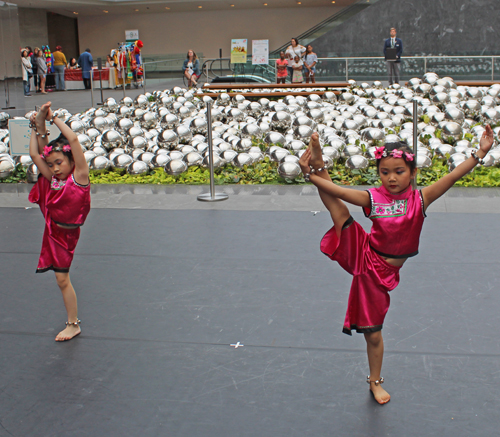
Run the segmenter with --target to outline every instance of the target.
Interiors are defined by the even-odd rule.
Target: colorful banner
[[[269,40],[252,40],[252,65],[268,64],[269,60]]]
[[[231,63],[246,63],[247,59],[247,39],[231,39]]]

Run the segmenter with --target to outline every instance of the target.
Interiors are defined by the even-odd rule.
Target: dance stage
[[[230,196],[228,201],[208,204],[196,201],[196,193],[208,191],[206,187],[93,187],[93,208],[83,229],[70,274],[78,296],[82,335],[69,342],[57,343],[53,340],[67,319],[53,273],[35,274],[43,230],[43,219],[37,207],[28,209],[27,187],[0,185],[0,262],[1,266],[0,345],[0,436],[288,436],[496,436],[499,427],[500,339],[499,247],[500,189],[453,190],[429,208],[422,235],[420,254],[402,267],[400,286],[391,293],[392,301],[383,332],[385,341],[384,388],[393,396],[390,403],[381,407],[372,398],[365,380],[368,367],[363,336],[341,334],[351,277],[319,251],[319,241],[332,222],[312,187],[220,187]],[[366,226],[370,225],[358,209],[352,208],[354,218]]]

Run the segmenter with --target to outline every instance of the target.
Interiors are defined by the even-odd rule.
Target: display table
[[[83,81],[82,73],[82,69],[65,69],[65,86],[66,90],[70,90],[85,89]],[[102,88],[110,88],[110,69],[108,68],[103,68],[101,72]],[[100,88],[100,83],[99,72],[97,69],[93,69],[93,85],[94,89]],[[112,73],[111,74],[114,74],[114,70]],[[114,80],[111,81],[114,83]]]

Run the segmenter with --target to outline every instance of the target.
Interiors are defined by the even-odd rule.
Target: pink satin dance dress
[[[84,186],[77,183],[72,173],[66,180],[60,180],[54,177],[49,181],[41,175],[29,194],[29,201],[38,204],[45,219],[45,226],[42,243],[42,247],[36,272],[41,273],[51,270],[58,272],[68,272],[72,262],[75,250],[80,234],[80,228],[84,223],[90,209],[90,183]],[[67,226],[62,227],[57,225]]]
[[[402,193],[392,194],[383,187],[368,189],[372,205],[364,210],[365,216],[372,220],[371,232],[367,233],[351,216],[344,225],[339,240],[334,226],[327,232],[321,242],[321,251],[333,260],[338,262],[342,268],[353,276],[348,302],[348,306],[342,332],[351,335],[352,330],[362,333],[378,331],[382,329],[384,320],[390,304],[389,292],[399,284],[399,267],[387,263],[384,258],[408,258],[418,254],[419,239],[425,216],[422,193],[410,187]]]

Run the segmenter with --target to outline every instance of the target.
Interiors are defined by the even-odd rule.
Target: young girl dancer
[[[441,196],[483,159],[493,144],[493,132],[488,124],[480,142],[479,150],[448,174],[433,184],[420,190],[413,190],[411,183],[416,176],[417,170],[412,150],[404,143],[388,143],[376,150],[377,168],[383,186],[363,191],[346,188],[334,184],[324,166],[318,134],[313,134],[308,148],[299,161],[303,173],[318,189],[320,197],[331,215],[334,225],[321,240],[321,251],[335,261],[353,277],[343,332],[350,335],[352,330],[363,333],[367,344],[367,351],[370,375],[366,378],[375,399],[380,405],[389,402],[390,396],[382,387],[383,379],[380,374],[382,366],[384,347],[381,331],[390,301],[389,292],[399,284],[399,270],[408,258],[417,255],[420,234],[426,211],[429,205]],[[343,201],[362,207],[365,214],[373,223],[369,234],[353,219]]]
[[[70,280],[69,271],[80,232],[79,227],[83,225],[90,210],[90,192],[89,169],[76,134],[62,121],[54,115],[48,101],[40,110],[31,117],[32,134],[30,140],[30,156],[38,168],[41,175],[31,191],[29,197],[30,202],[38,204],[45,219],[45,226],[40,257],[38,262],[37,273],[53,270],[59,287],[62,293],[67,315],[66,328],[56,336],[55,341],[67,341],[81,333],[78,316],[76,295]],[[49,143],[47,138],[50,133],[46,130],[45,119],[57,126],[62,133],[59,137]]]

